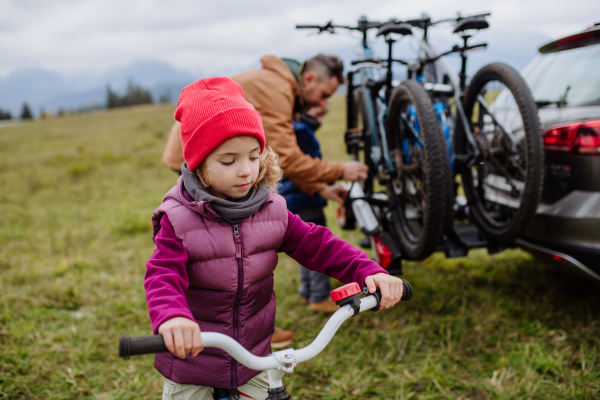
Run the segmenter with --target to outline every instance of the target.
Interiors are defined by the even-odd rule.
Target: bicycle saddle
[[[478,30],[485,29],[489,28],[489,24],[485,18],[486,17],[468,17],[458,21],[453,33],[457,33],[462,32],[466,30]]]
[[[412,30],[410,25],[406,23],[396,23],[391,21],[386,23],[385,23],[379,27],[378,31],[376,36],[383,36],[387,35],[391,33],[396,33],[402,35],[412,35]]]

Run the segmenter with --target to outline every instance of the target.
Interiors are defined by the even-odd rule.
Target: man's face
[[[301,75],[301,95],[303,99],[305,107],[317,106],[326,107],[326,100],[335,93],[339,85],[338,79],[335,76],[328,79],[319,80],[315,72],[309,71]]]

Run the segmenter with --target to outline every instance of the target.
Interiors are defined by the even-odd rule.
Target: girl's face
[[[205,161],[206,167],[205,174],[208,175],[210,186],[209,190],[215,196],[226,200],[242,198],[250,191],[257,179],[259,172],[260,143],[255,137],[249,136],[238,136],[224,142],[207,157]]]

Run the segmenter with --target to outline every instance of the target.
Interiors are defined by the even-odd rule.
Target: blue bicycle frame
[[[363,92],[365,100],[365,111],[369,125],[368,129],[371,136],[371,148],[369,154],[372,161],[377,168],[378,172],[383,172],[384,168],[388,172],[394,172],[395,168],[389,154],[389,150],[387,140],[385,133],[385,119],[388,110],[387,101],[384,88],[382,88],[375,94],[368,83],[380,81],[383,77],[381,73],[382,69],[380,65],[373,62],[375,55],[373,50],[369,47],[367,42],[363,41],[359,51],[356,72],[352,75],[356,80],[357,74],[360,80],[356,85],[352,81],[351,88],[360,86]]]

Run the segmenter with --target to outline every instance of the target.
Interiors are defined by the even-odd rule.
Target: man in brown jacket
[[[302,65],[295,60],[282,59],[272,55],[261,57],[262,69],[245,72],[231,77],[244,89],[245,97],[261,115],[267,143],[278,155],[285,174],[299,189],[306,193],[342,203],[346,192],[338,185],[327,185],[341,179],[351,181],[361,180],[367,177],[368,170],[365,165],[354,161],[343,163],[334,162],[311,157],[303,153],[297,143],[292,124],[293,114],[313,105],[323,105],[336,91],[343,78],[343,65],[337,57],[318,55],[308,60]],[[183,159],[183,151],[179,134],[179,122],[173,126],[163,157],[163,164],[174,170],[180,170]]]
[[[262,68],[242,73],[231,77],[243,88],[246,100],[252,104],[261,116],[266,138],[266,144],[272,147],[279,157],[285,176],[303,192],[313,196],[342,203],[347,193],[340,185],[331,184],[338,180],[356,181],[366,179],[368,172],[367,166],[355,161],[340,163],[314,158],[304,153],[298,145],[292,122],[295,113],[301,112],[312,106],[324,106],[328,98],[332,96],[343,81],[343,63],[336,57],[319,54],[302,64],[292,59],[282,59],[272,55],[261,57]],[[180,134],[180,125],[177,121],[173,126],[163,157],[163,164],[178,172],[184,160]],[[294,336],[292,332],[277,328],[271,342],[272,347],[283,347],[292,342]]]

